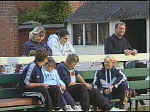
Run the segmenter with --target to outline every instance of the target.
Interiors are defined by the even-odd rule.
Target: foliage
[[[46,2],[42,3],[41,7],[35,10],[31,11],[24,11],[23,13],[19,13],[18,18],[19,24],[24,23],[22,22],[33,21],[31,20],[39,22],[43,24],[62,24],[67,17],[71,14],[71,8],[68,2],[66,1],[44,1]]]

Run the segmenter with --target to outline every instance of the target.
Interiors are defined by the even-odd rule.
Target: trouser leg
[[[98,89],[94,89],[94,88],[90,90],[89,89],[90,98],[90,102],[93,106],[97,106],[104,111],[107,111],[111,109],[112,107],[112,106],[109,101],[106,97],[103,97],[105,96],[101,93],[100,92]]]
[[[76,101],[79,101],[83,110],[86,111],[89,109],[89,94],[88,89],[84,86],[86,85],[81,84],[77,84],[77,85],[70,86],[68,89],[68,90],[72,96]]]

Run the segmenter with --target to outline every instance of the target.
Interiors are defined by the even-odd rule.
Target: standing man
[[[126,37],[124,36],[126,29],[126,24],[122,22],[120,22],[116,24],[115,27],[115,32],[111,37],[107,38],[104,44],[104,48],[105,54],[120,54],[133,55],[137,54],[137,50],[132,48]]]

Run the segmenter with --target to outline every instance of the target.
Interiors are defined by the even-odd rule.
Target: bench
[[[123,69],[122,71],[126,76],[129,83],[129,88],[130,88],[140,91],[144,90],[148,91],[146,90],[150,89],[149,81],[144,79],[148,76],[149,76],[149,68],[129,68],[131,69],[127,68],[129,69]],[[150,100],[150,97],[147,96],[150,96],[145,94],[141,94],[139,95],[134,98],[129,98],[128,100],[130,104],[129,110],[131,110],[132,106],[132,102],[135,101],[136,101],[136,108],[137,110],[138,106],[137,100]],[[95,71],[80,71],[79,73],[83,76],[86,81],[92,83],[95,75]],[[113,99],[110,101],[115,102],[119,101],[119,99]]]
[[[22,93],[20,89],[17,87],[20,80],[20,74],[4,74],[6,75],[2,74],[2,76],[0,73],[0,111],[18,110],[25,110],[29,109],[33,108],[31,109],[36,109],[44,106],[42,105],[40,105],[40,103],[38,99],[36,98],[26,98],[22,97]]]
[[[3,104],[3,106],[0,107],[0,111],[17,110],[39,109],[44,107],[44,105],[35,104],[39,101],[34,102],[36,99],[29,98],[27,99],[21,97],[21,93],[19,89],[16,88],[17,84],[19,81],[19,74],[15,74],[1,75],[0,73],[0,97],[1,105]],[[34,60],[34,57],[0,57],[0,65],[7,65],[23,64],[28,64]],[[145,76],[147,76],[147,72],[150,71],[146,68],[143,68],[139,69],[140,68],[136,69],[125,69],[122,71],[126,72],[128,79],[131,79],[128,81],[134,81],[135,76],[139,81],[141,80],[143,84],[147,83],[144,81]],[[116,61],[123,61],[142,60],[149,60],[149,53],[139,53],[135,56],[126,56],[123,54],[110,54],[118,60]],[[106,55],[80,55],[79,58],[81,63],[84,62],[103,62]],[[82,71],[84,72],[80,72],[83,76],[88,82],[92,82],[94,75],[95,71]],[[147,89],[147,86],[144,86],[144,88],[138,88],[138,85],[141,85],[141,82],[138,84],[134,82],[129,82],[130,87],[132,88],[136,88],[137,90],[146,89]],[[60,62],[65,60],[66,56],[54,56],[55,61],[59,63]],[[143,96],[139,98],[139,96],[135,98],[131,98],[131,102],[135,100],[136,99],[150,99]],[[5,106],[3,103],[4,103],[7,101],[11,101],[10,105],[8,107],[5,103]],[[5,87],[6,88],[1,88],[1,86]],[[18,105],[14,105],[18,103],[20,104]],[[135,71],[137,73],[132,73]],[[149,84],[148,87],[149,89]],[[138,70],[138,72],[136,71]],[[142,78],[141,76],[142,74]],[[23,103],[22,101],[23,99]],[[18,102],[15,102],[16,101]]]

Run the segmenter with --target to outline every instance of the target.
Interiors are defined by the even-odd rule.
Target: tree
[[[60,24],[64,23],[64,21],[71,13],[71,9],[70,4],[66,1],[47,1],[43,3],[42,3],[41,7],[33,11],[24,11],[24,13],[19,13],[18,18],[19,23],[18,21],[19,25],[20,24],[24,22],[34,20],[32,21],[37,21],[43,24]]]

